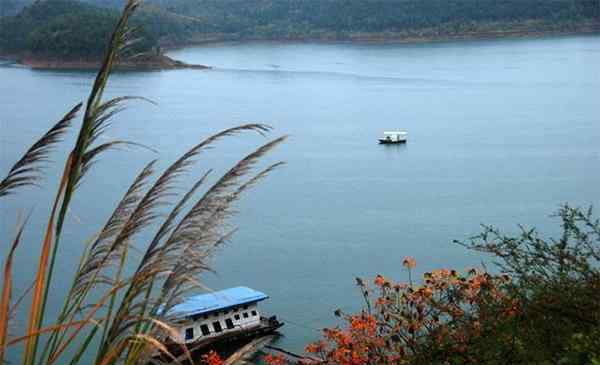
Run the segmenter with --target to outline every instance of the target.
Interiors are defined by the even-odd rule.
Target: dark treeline
[[[190,41],[240,39],[307,39],[406,38],[420,38],[433,39],[465,35],[507,32],[579,31],[598,28],[600,17],[600,0],[146,0],[144,6],[134,20],[142,29],[145,39],[144,48],[149,49],[160,41],[167,45],[184,44]],[[61,56],[79,56],[94,57],[101,54],[104,42],[116,18],[116,10],[123,5],[123,0],[85,0],[88,5],[78,4],[73,0],[46,0],[24,8],[18,15],[0,18],[0,50],[26,49],[34,53],[46,53]],[[17,9],[29,0],[1,0],[5,13]]]
[[[0,50],[5,53],[26,54],[56,58],[98,59],[103,54],[112,30],[115,26],[119,16],[119,12],[113,9],[101,8],[71,0],[45,0],[25,7],[15,16],[8,16],[0,18]],[[140,40],[133,49],[140,52],[151,49],[157,42],[156,36],[142,28],[138,31]]]
[[[220,34],[234,38],[332,38],[341,39],[350,38],[353,33],[396,33],[415,36],[435,36],[472,32],[520,30],[524,27],[533,31],[560,30],[575,30],[584,23],[598,21],[600,17],[600,0],[146,0],[160,10],[163,17],[168,14],[181,16],[180,22],[154,22],[155,31],[163,37],[171,36],[186,37],[192,34]],[[119,7],[123,0],[85,0],[101,6]]]
[[[243,0],[152,0],[167,10],[176,13],[200,17],[203,21],[202,30],[206,32],[237,33],[244,35],[265,35],[270,34],[283,36],[316,32],[401,32],[409,30],[444,27],[468,30],[481,23],[500,22],[520,22],[536,20],[558,23],[578,22],[584,19],[598,19],[600,15],[600,1],[596,0]]]

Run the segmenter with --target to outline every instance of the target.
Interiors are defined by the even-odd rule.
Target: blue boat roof
[[[219,291],[188,297],[181,303],[174,306],[169,312],[170,315],[181,317],[203,314],[212,312],[239,305],[249,304],[267,299],[267,295],[259,291],[246,287],[235,287]]]

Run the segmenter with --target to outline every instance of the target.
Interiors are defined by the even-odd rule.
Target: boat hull
[[[253,328],[236,331],[231,331],[220,336],[194,342],[186,345],[193,358],[198,359],[211,351],[215,351],[223,358],[227,358],[229,355],[245,345],[250,341],[256,338],[271,334],[277,331],[285,323],[279,322],[275,317],[269,318],[261,318],[261,323],[257,326]],[[167,343],[167,348],[171,354],[176,357],[180,357],[185,354],[182,344],[172,341]],[[168,360],[168,356],[160,355],[161,360]]]
[[[403,144],[407,142],[407,140],[395,140],[379,139],[379,144]]]

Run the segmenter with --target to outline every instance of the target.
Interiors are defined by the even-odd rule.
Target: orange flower
[[[404,258],[403,262],[403,266],[404,266],[409,269],[412,269],[416,267],[416,262],[414,258],[409,256],[408,256]]]
[[[265,362],[269,365],[284,365],[286,362],[285,358],[281,355],[273,355],[269,353],[264,358]]]
[[[428,287],[425,287],[420,290],[423,296],[427,298],[428,298],[432,297],[433,293],[433,291],[432,289]]]
[[[202,356],[202,359],[205,364],[210,365],[222,365],[223,361],[220,357],[215,351],[211,350],[208,354]]]
[[[387,298],[381,297],[377,299],[376,304],[376,305],[381,306],[383,306],[387,304],[388,302]]]
[[[484,328],[494,328],[505,324],[505,319],[518,315],[520,309],[518,301],[512,302],[505,288],[506,278],[498,276],[493,276],[473,269],[466,277],[454,270],[440,269],[424,274],[425,283],[421,286],[390,282],[383,275],[377,275],[373,282],[379,288],[377,297],[364,287],[364,295],[373,310],[343,316],[346,322],[344,326],[324,330],[324,336],[322,340],[308,346],[306,350],[322,360],[322,364],[350,365],[379,364],[408,364],[414,356],[407,351],[420,342],[435,344],[446,351],[444,356],[452,357],[457,354],[464,354],[469,337],[480,335]],[[402,263],[409,271],[409,279],[416,264],[414,258],[406,257]],[[479,304],[489,302],[501,311],[481,311]],[[458,326],[453,325],[460,322]]]
[[[306,352],[316,354],[324,350],[327,346],[326,342],[323,340],[319,340],[321,341],[310,343],[310,344],[306,346],[305,350]]]

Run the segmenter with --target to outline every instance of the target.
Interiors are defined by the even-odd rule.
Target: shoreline
[[[487,40],[552,38],[556,37],[600,34],[600,23],[585,28],[574,30],[523,30],[501,31],[473,32],[431,36],[411,36],[403,34],[386,33],[357,33],[344,37],[330,37],[326,36],[318,37],[244,37],[228,36],[223,34],[217,35],[209,35],[200,39],[193,39],[179,43],[165,43],[160,46],[165,50],[169,51],[183,49],[189,47],[195,47],[224,44],[240,44],[256,42],[275,43],[313,43],[330,44],[334,43],[379,44],[419,44],[440,43],[458,41],[476,41]]]
[[[404,34],[386,33],[355,33],[345,37],[245,37],[236,37],[223,34],[208,34],[199,39],[192,39],[185,42],[160,45],[166,51],[172,51],[192,47],[198,47],[223,44],[243,44],[257,42],[291,44],[310,43],[331,44],[335,43],[360,44],[424,44],[460,41],[466,42],[488,40],[552,38],[556,37],[600,34],[600,23],[591,25],[575,30],[526,30],[471,32],[431,36],[412,36]],[[41,57],[37,57],[30,54],[13,54],[0,52],[0,61],[4,61],[35,70],[96,70],[100,65],[101,61],[83,60],[64,60]],[[164,54],[143,56],[133,61],[123,61],[116,64],[114,68],[117,71],[156,71],[186,69],[206,70],[212,68],[212,66],[197,64],[189,64],[172,58]]]
[[[97,70],[101,65],[101,60],[64,60],[52,58],[36,57],[29,54],[25,55],[13,54],[0,54],[0,61],[3,60],[13,63],[21,67],[25,67],[34,70]],[[189,64],[172,58],[165,55],[154,55],[152,56],[143,56],[133,61],[129,60],[118,62],[114,65],[114,70],[119,71],[161,71],[166,70],[189,69],[204,70],[212,68],[206,65],[194,64]]]

